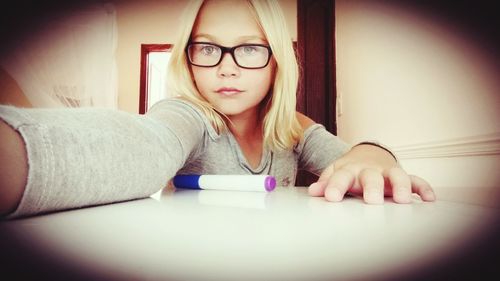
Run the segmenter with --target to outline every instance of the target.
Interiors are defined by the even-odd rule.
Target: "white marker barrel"
[[[246,191],[265,191],[269,192],[275,189],[276,181],[274,177],[267,175],[179,175],[174,177],[173,182],[175,187],[180,188],[212,190],[223,190]]]

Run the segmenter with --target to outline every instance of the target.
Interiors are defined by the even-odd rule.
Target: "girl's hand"
[[[370,145],[359,145],[354,147],[347,153],[325,169],[316,183],[311,184],[309,188],[309,194],[312,196],[323,196],[329,201],[336,202],[341,201],[346,193],[348,192],[354,195],[362,195],[365,202],[371,204],[382,204],[385,196],[393,197],[393,200],[398,203],[412,203],[412,193],[416,193],[425,201],[435,201],[435,193],[429,184],[422,178],[412,175],[408,175],[388,152],[376,146]]]

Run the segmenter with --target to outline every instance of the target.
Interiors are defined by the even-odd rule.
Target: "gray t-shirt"
[[[304,137],[292,150],[274,152],[264,149],[259,166],[254,170],[250,167],[233,135],[229,131],[218,135],[202,112],[192,104],[178,99],[168,99],[155,104],[146,115],[137,115],[115,110],[97,108],[47,109],[24,109],[8,106],[0,106],[0,117],[21,134],[26,145],[29,169],[26,188],[17,210],[8,217],[11,218],[54,211],[116,202],[147,197],[166,186],[170,179],[177,174],[266,174],[274,176],[280,186],[294,185],[297,170],[302,169],[318,174],[331,163],[348,151],[350,147],[319,124],[314,124],[305,130]]]

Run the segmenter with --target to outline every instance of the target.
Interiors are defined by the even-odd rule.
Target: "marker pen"
[[[265,191],[269,192],[274,190],[277,182],[273,176],[265,175],[178,175],[173,178],[173,183],[176,188],[199,189],[227,190],[248,191]]]

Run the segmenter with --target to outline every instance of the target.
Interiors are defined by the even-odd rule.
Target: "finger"
[[[416,193],[420,196],[422,200],[427,201],[435,201],[436,197],[434,192],[432,188],[428,182],[421,178],[413,175],[409,175],[411,183],[412,188],[412,192]]]
[[[371,204],[383,204],[384,200],[384,179],[380,171],[372,169],[363,169],[360,173],[359,177],[361,185],[363,189],[363,197],[365,202]]]
[[[323,196],[324,194],[325,189],[329,179],[333,173],[334,171],[334,166],[330,165],[322,172],[317,182],[313,183],[309,186],[308,191],[309,195],[314,196]]]
[[[396,167],[384,171],[384,177],[387,178],[392,188],[392,194],[393,198],[396,203],[411,203],[411,182],[409,177],[403,169],[398,167]]]
[[[355,179],[355,175],[347,169],[339,169],[329,178],[324,194],[326,200],[333,202],[338,202],[342,200],[345,194],[349,188],[351,188],[354,183]]]

